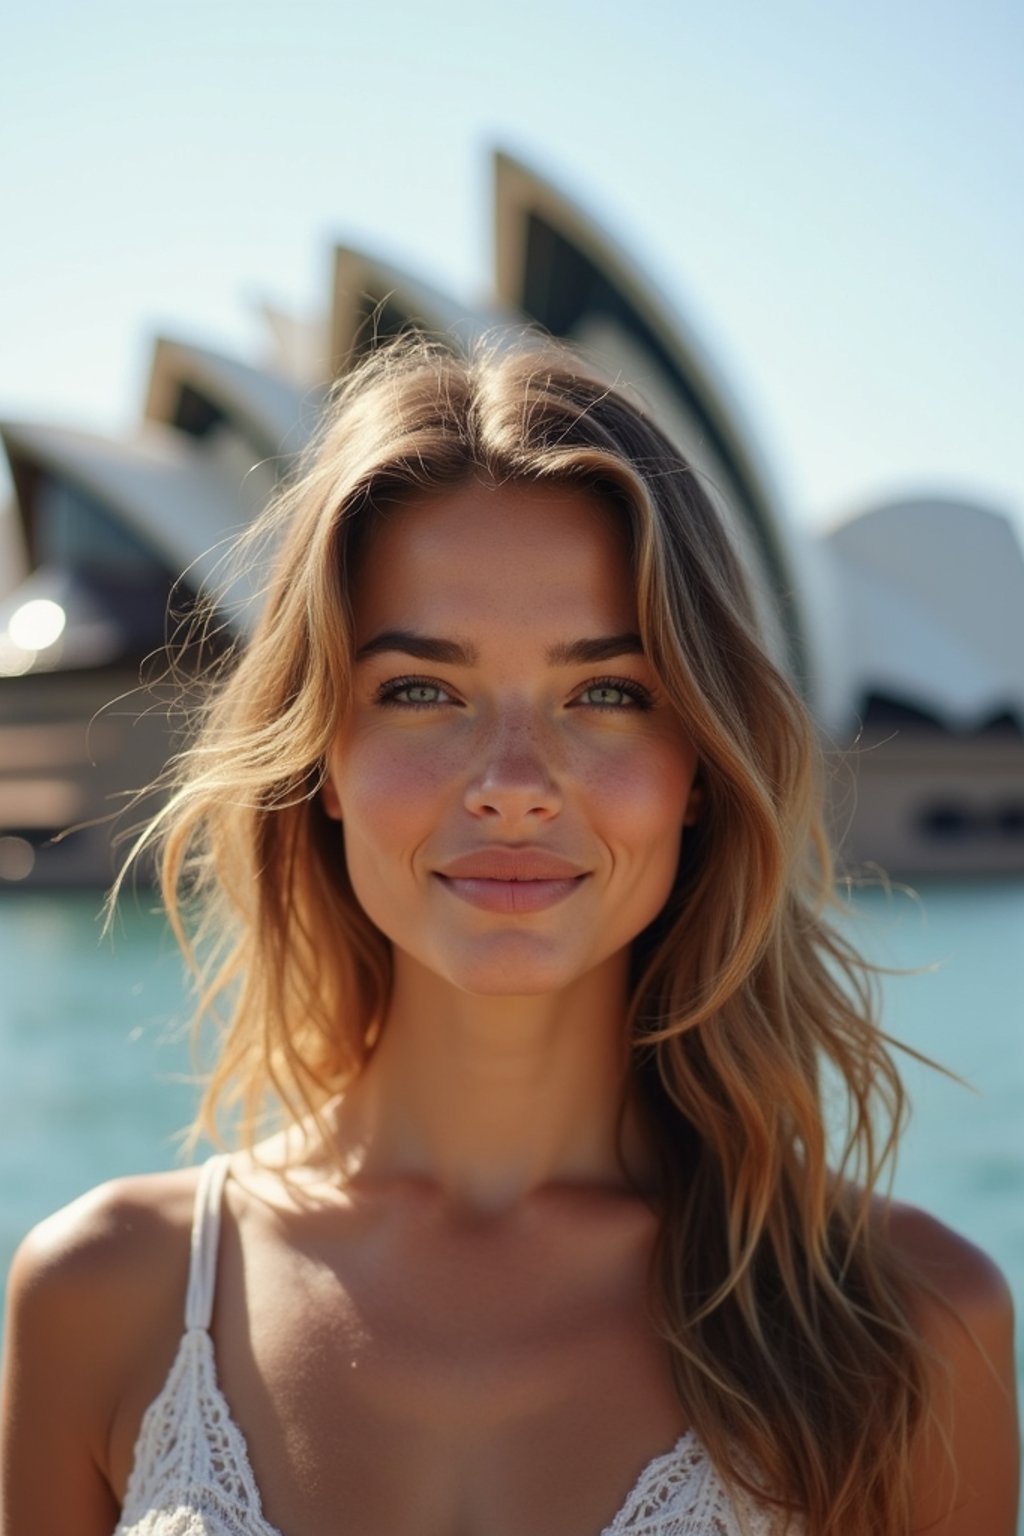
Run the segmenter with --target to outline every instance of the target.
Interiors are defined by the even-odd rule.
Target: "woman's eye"
[[[381,685],[376,694],[376,702],[383,705],[393,705],[413,707],[426,707],[454,702],[453,697],[439,684],[428,680],[406,679],[398,679]]]
[[[598,708],[614,709],[629,708],[651,708],[652,700],[646,689],[635,683],[623,681],[606,680],[590,684],[577,698],[576,702]]]
[[[459,700],[442,685],[434,680],[413,677],[392,679],[381,684],[375,692],[374,701],[379,705],[413,709],[418,708],[425,709],[458,704]],[[629,680],[607,679],[593,681],[572,700],[573,705],[612,711],[652,708],[653,701],[648,691],[639,684]]]

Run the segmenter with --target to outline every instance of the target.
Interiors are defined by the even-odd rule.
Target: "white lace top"
[[[228,1169],[227,1157],[214,1157],[201,1170],[194,1210],[184,1335],[167,1380],[142,1421],[116,1536],[283,1536],[263,1518],[260,1495],[251,1470],[245,1441],[218,1386],[212,1340],[208,1331],[212,1314],[222,1192]],[[648,1462],[622,1507],[599,1536],[781,1536],[784,1526],[775,1512],[754,1504],[741,1490],[727,1491],[693,1432],[689,1431],[667,1452]]]

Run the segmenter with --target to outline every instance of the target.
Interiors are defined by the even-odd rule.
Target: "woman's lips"
[[[453,859],[436,872],[437,878],[457,897],[484,910],[501,913],[529,913],[542,910],[565,899],[580,887],[589,872],[572,861],[550,851],[536,848],[492,848],[474,850]]]
[[[437,875],[447,889],[464,901],[484,910],[505,914],[537,912],[560,902],[576,891],[585,879],[585,875],[558,879],[544,878],[512,880],[474,877],[455,877]]]

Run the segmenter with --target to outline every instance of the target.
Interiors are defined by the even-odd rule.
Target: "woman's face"
[[[370,919],[393,942],[396,967],[407,954],[468,993],[526,995],[560,989],[621,953],[663,907],[677,870],[681,831],[694,814],[696,755],[641,649],[625,531],[606,504],[587,490],[520,482],[495,487],[475,480],[386,512],[374,529],[362,557],[353,599],[356,647],[353,702],[331,756],[323,804],[342,823],[348,870],[356,896]]]

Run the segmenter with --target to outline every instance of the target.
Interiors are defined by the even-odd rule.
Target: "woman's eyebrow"
[[[592,639],[583,639],[555,644],[546,653],[546,659],[550,665],[565,666],[601,663],[626,654],[644,654],[644,645],[639,634],[631,632]]]
[[[412,631],[394,629],[384,631],[359,647],[354,658],[357,662],[383,652],[398,652],[421,660],[456,666],[475,666],[479,660],[479,651],[475,646],[450,639],[426,636]],[[635,631],[622,634],[556,643],[547,650],[544,657],[550,666],[566,666],[602,663],[623,655],[645,653],[641,637]]]
[[[395,629],[382,632],[358,648],[355,658],[357,662],[382,652],[397,652],[409,655],[417,659],[451,665],[474,666],[480,657],[474,646],[447,639],[425,636],[412,631]]]

